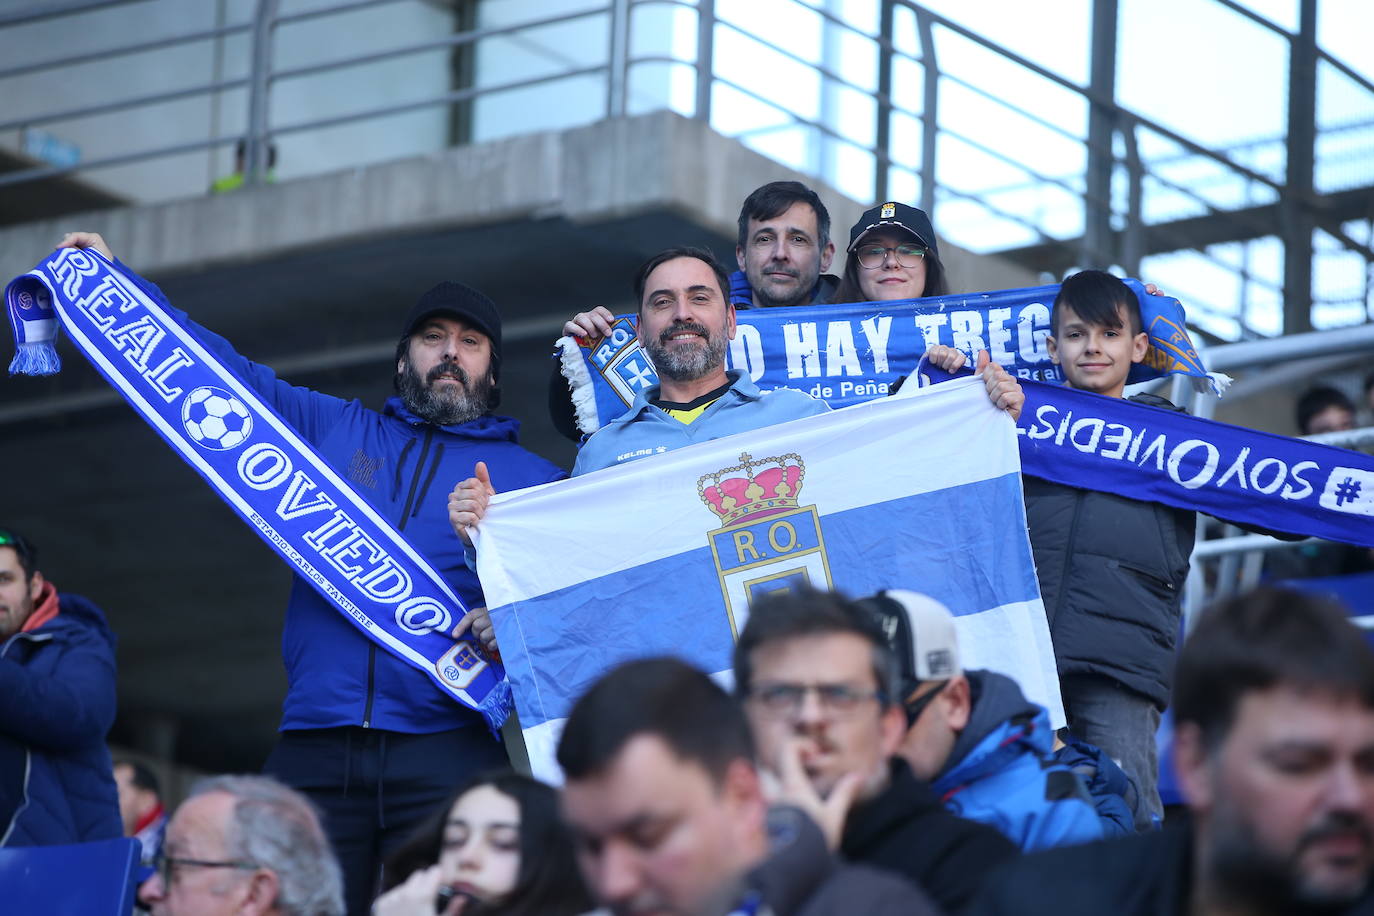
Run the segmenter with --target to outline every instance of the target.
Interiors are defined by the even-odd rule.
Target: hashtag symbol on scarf
[[[1338,507],[1348,502],[1353,502],[1359,497],[1361,489],[1361,484],[1348,476],[1341,483],[1337,485],[1335,492],[1335,500]]]

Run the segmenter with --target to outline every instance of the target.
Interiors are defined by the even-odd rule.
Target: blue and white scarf
[[[92,250],[59,249],[31,272],[8,283],[4,297],[18,346],[11,374],[53,374],[61,367],[54,346],[60,322],[81,351],[150,426],[291,566],[371,640],[424,673],[456,700],[481,713],[493,731],[502,725],[512,705],[502,665],[486,657],[471,636],[455,641],[449,633],[466,608],[445,580],[268,405],[104,257]]]
[[[1047,383],[1022,380],[1026,400],[1017,428],[1023,473],[1060,484],[1111,493],[1207,514],[1260,529],[1374,547],[1374,457],[1363,453],[1204,419],[1183,413]],[[923,365],[918,376],[937,384],[951,375]]]
[[[1060,369],[1051,361],[1045,339],[1050,335],[1051,308],[1060,286],[1049,286],[902,301],[738,310],[737,332],[729,350],[729,366],[747,371],[760,388],[796,387],[839,407],[885,395],[894,381],[911,370],[928,347],[941,343],[962,351],[972,359],[980,349],[988,349],[992,359],[1021,378],[1062,381]],[[618,316],[608,337],[580,343],[564,337],[559,343],[563,374],[568,379],[581,431],[588,435],[624,411],[639,391],[657,383],[657,376],[635,339],[635,316]],[[1190,377],[1197,389],[1223,392],[1230,378],[1206,371],[1187,333],[1184,311],[1177,299],[1146,294],[1138,280],[1125,281],[1140,301],[1143,326],[1150,339],[1144,362],[1133,367],[1128,380],[1134,384],[1174,373]]]
[[[751,373],[761,388],[796,387],[839,407],[886,396],[893,380],[915,368],[928,344],[953,345],[971,358],[981,348],[1020,377],[1028,397],[1018,429],[1023,472],[1053,482],[1153,501],[1272,531],[1374,546],[1374,459],[1362,453],[1252,430],[1065,388],[1044,346],[1056,286],[902,302],[740,310],[730,363]],[[606,339],[585,342],[559,341],[563,370],[571,385],[581,428],[588,433],[622,412],[638,390],[658,380],[636,341],[634,316],[621,316]],[[1220,393],[1230,379],[1205,371],[1184,329],[1182,310],[1176,300],[1146,295],[1136,281],[1126,281],[1140,298],[1151,347],[1143,364],[1132,368],[1131,383],[1180,373]],[[921,374],[936,379],[950,376],[925,366]]]

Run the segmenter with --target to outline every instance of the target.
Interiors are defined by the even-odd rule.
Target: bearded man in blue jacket
[[[517,489],[564,478],[564,471],[517,445],[518,421],[495,414],[501,362],[501,317],[489,297],[460,283],[444,282],[424,293],[404,321],[396,350],[396,391],[381,412],[283,381],[270,369],[240,356],[227,340],[202,327],[169,304],[159,289],[121,268],[267,402],[443,575],[471,611],[456,632],[469,628],[490,649],[495,645],[478,578],[468,567],[447,518],[448,488],[481,461],[500,489]],[[380,863],[473,772],[508,763],[503,746],[489,734],[480,715],[458,704],[423,673],[379,647],[297,575],[284,619],[283,652],[289,683],[277,745],[264,770],[309,796],[320,808],[343,870],[349,913],[365,915],[377,885]],[[93,247],[115,260],[102,238],[92,233],[74,233],[63,239],[63,247]]]

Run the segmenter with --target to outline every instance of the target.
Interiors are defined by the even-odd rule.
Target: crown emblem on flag
[[[805,472],[805,466],[799,455],[792,453],[755,460],[748,452],[740,455],[740,464],[703,475],[698,480],[698,493],[704,504],[721,519],[722,526],[753,521],[798,507],[798,498]]]

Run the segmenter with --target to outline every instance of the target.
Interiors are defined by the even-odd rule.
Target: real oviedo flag
[[[968,379],[700,444],[547,486],[495,497],[478,535],[478,565],[536,776],[559,781],[554,752],[563,721],[574,701],[602,674],[620,662],[649,655],[674,654],[728,680],[734,639],[746,622],[751,599],[804,584],[862,596],[887,587],[920,590],[944,602],[958,617],[965,665],[1002,671],[1018,680],[1028,697],[1048,707],[1057,725],[1063,721],[1053,654],[1026,533],[1015,428],[1008,416],[990,405],[981,382]]]

